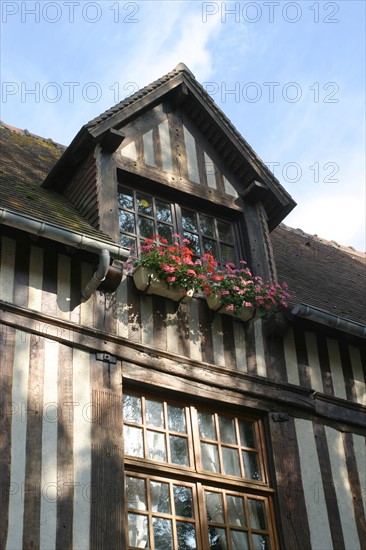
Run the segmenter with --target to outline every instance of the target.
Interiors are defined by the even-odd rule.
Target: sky
[[[127,1],[3,1],[1,5],[1,121],[67,146],[84,124],[127,96],[172,70],[180,62],[184,62],[230,120],[296,201],[298,206],[283,220],[287,225],[362,251],[366,250],[365,235],[366,202],[365,174],[365,2],[361,0],[244,1],[240,2],[159,0]]]

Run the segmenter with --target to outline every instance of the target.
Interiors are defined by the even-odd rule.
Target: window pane
[[[134,206],[133,193],[127,190],[122,193],[118,193],[118,198],[119,206],[123,208],[133,210]]]
[[[245,513],[244,508],[244,502],[243,498],[231,495],[227,495],[227,504],[228,516],[229,524],[232,525],[242,527],[244,528],[246,525]]]
[[[270,546],[269,537],[264,535],[254,534],[252,535],[253,541],[253,549],[256,550],[270,550]]]
[[[189,466],[188,457],[187,441],[185,438],[176,436],[170,436],[171,458],[171,462],[178,465],[183,466]]]
[[[150,484],[150,488],[151,502],[152,512],[166,513],[170,513],[171,509],[170,504],[169,489],[169,485],[166,483],[151,481]]]
[[[170,430],[182,433],[186,433],[186,426],[185,413],[184,408],[168,405],[168,420],[169,430]]]
[[[214,417],[212,414],[205,412],[198,412],[198,420],[200,435],[201,437],[213,440],[217,440],[214,421]]]
[[[156,216],[158,221],[171,222],[172,222],[172,220],[171,207],[169,203],[167,203],[157,200],[156,203]]]
[[[128,513],[128,529],[129,545],[133,547],[142,548],[150,548],[148,532],[148,524],[147,517],[139,514]]]
[[[248,499],[250,521],[252,529],[257,529],[266,530],[266,524],[264,507],[264,503],[260,500]]]
[[[209,526],[208,536],[209,540],[209,546],[210,550],[227,550],[227,547],[226,534],[225,530],[220,528]]]
[[[147,215],[151,216],[153,212],[152,201],[151,197],[150,197],[143,195],[138,194],[137,197],[137,202],[138,212]]]
[[[177,522],[177,526],[178,548],[180,550],[195,550],[197,547],[196,534],[194,525],[189,523]]]
[[[138,221],[140,236],[150,238],[154,233],[154,225],[153,220],[141,217],[140,218],[139,216]]]
[[[139,510],[147,510],[146,501],[146,493],[145,480],[143,479],[128,476],[126,480],[127,482],[127,496],[128,508],[138,509]]]
[[[224,473],[227,475],[232,475],[238,477],[242,476],[241,475],[239,461],[239,457],[238,450],[229,448],[223,447],[222,452],[224,468]]]
[[[169,226],[158,222],[157,227],[157,231],[160,237],[161,237],[167,240],[169,244],[172,244],[173,240],[173,230],[172,226]]]
[[[142,429],[129,426],[124,426],[124,445],[125,453],[132,456],[143,457],[144,455],[143,448],[143,444]]]
[[[134,214],[124,211],[120,211],[119,214],[119,222],[121,231],[126,232],[133,233],[137,232],[135,230],[135,221]]]
[[[214,219],[203,215],[200,215],[200,227],[203,234],[210,237],[215,237],[214,228]]]
[[[218,256],[217,248],[217,244],[215,241],[205,238],[203,238],[203,242],[204,252],[207,253],[211,253],[216,259]]]
[[[189,487],[175,485],[173,489],[174,489],[174,493],[175,513],[178,516],[189,518],[194,518],[193,512],[192,491],[193,490]]]
[[[243,451],[243,458],[245,473],[245,477],[255,480],[260,481],[261,479],[261,474],[260,469],[258,465],[258,461],[257,454],[249,452]]]
[[[205,443],[201,443],[201,448],[202,468],[207,471],[216,472],[220,472],[220,468],[219,461],[217,446],[215,445]]]
[[[172,534],[172,530],[171,521],[166,519],[160,518],[153,518],[153,530],[154,536],[155,550],[173,550]]]
[[[235,550],[248,550],[249,548],[247,534],[239,531],[231,531],[231,535],[232,549]]]
[[[222,261],[225,266],[228,263],[235,263],[236,259],[235,255],[234,248],[226,245],[221,245],[220,248],[222,256]]]
[[[126,394],[123,397],[123,410],[124,420],[129,422],[133,422],[141,424],[142,420],[141,409],[141,398],[137,396],[134,396]]]
[[[247,423],[240,421],[239,420],[240,441],[241,445],[246,447],[255,448],[255,442],[254,437],[253,426],[251,423]]]
[[[130,249],[131,249],[132,252],[136,251],[136,239],[132,237],[129,237],[125,235],[121,235],[120,238],[120,245],[125,248]]]
[[[221,221],[217,221],[217,225],[219,237],[220,240],[228,242],[232,242],[232,237],[231,224]]]
[[[201,254],[200,249],[199,239],[198,235],[193,234],[188,232],[189,231],[184,231],[184,238],[189,240],[189,242],[187,245],[193,252],[196,256]]]
[[[146,423],[151,426],[159,427],[164,428],[163,403],[151,400],[146,399]]]
[[[225,523],[224,519],[223,504],[223,497],[221,493],[212,492],[208,491],[205,491],[206,502],[207,516],[208,521],[216,523]]]
[[[189,231],[193,231],[196,232],[197,230],[196,216],[194,212],[188,210],[182,209],[182,220],[183,228]]]
[[[236,439],[235,428],[234,420],[229,418],[220,416],[219,418],[220,438],[221,442],[226,443],[233,444],[237,443]]]
[[[148,458],[156,461],[167,462],[166,453],[165,435],[160,433],[154,432],[149,430],[147,431],[148,453]]]

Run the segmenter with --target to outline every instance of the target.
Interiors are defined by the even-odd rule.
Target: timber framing
[[[366,366],[363,282],[366,276],[365,254],[278,224],[296,204],[184,64],[179,64],[174,70],[84,125],[67,150],[22,130],[0,125],[0,139],[6,155],[0,175],[0,418],[0,499],[4,510],[0,517],[0,548],[109,548],[166,547],[165,533],[171,532],[171,548],[192,547],[202,550],[219,547],[282,550],[329,548],[366,550],[366,453]],[[287,309],[245,322],[224,308],[213,312],[203,291],[177,302],[136,288],[126,257],[156,233],[190,242],[196,256],[211,250],[219,265],[244,259],[253,274],[274,284],[286,281],[290,295]]]
[[[204,134],[214,149],[218,150],[226,171],[231,171],[240,183],[239,194],[244,194],[247,188],[255,181],[264,183],[263,203],[267,212],[270,231],[294,208],[296,203],[214,102],[184,64],[179,64],[173,71],[115,106],[84,126],[74,139],[57,164],[51,171],[43,183],[43,187],[61,191],[67,181],[98,143],[103,144],[112,140],[108,137],[113,126],[114,132],[113,147],[123,135],[123,127],[160,103],[167,97],[171,98],[172,104],[184,110],[188,117],[195,122],[196,127]]]
[[[349,430],[366,436],[365,422],[366,406],[318,393],[313,390],[287,384],[276,383],[255,375],[217,367],[213,365],[192,360],[148,346],[144,345],[91,328],[78,326],[70,322],[54,318],[0,301],[0,322],[11,330],[20,330],[87,351],[108,353],[117,357],[123,362],[123,378],[132,384],[152,385],[157,388],[173,388],[177,391],[216,401],[229,402],[234,405],[250,407],[267,412],[285,411],[298,417],[310,419],[322,418],[324,422],[337,426],[343,431]]]

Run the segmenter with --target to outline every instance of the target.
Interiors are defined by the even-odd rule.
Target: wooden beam
[[[118,337],[100,330],[75,325],[69,321],[62,320],[27,310],[4,302],[0,302],[0,321],[11,330],[15,328],[70,345],[88,351],[100,351],[112,354],[124,361],[143,367],[153,376],[160,372],[177,380],[176,390],[179,390],[179,384],[186,380],[205,385],[210,392],[217,391],[217,399],[223,403],[227,401],[227,391],[237,392],[237,394],[257,399],[266,404],[266,411],[279,406],[299,417],[314,418],[323,418],[328,424],[335,423],[344,431],[351,431],[355,433],[366,434],[365,423],[365,406],[322,394],[318,394],[312,390],[289,384],[277,383],[266,378],[189,359],[167,351],[156,350],[156,348]]]

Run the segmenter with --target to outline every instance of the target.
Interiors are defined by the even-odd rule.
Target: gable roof
[[[27,231],[52,238],[59,238],[63,231],[67,236],[68,244],[84,249],[95,252],[104,246],[109,249],[112,255],[119,257],[119,248],[109,236],[92,226],[65,197],[54,191],[42,189],[41,184],[49,171],[64,151],[65,147],[43,138],[1,123],[0,128],[0,223],[17,228],[23,227]]]
[[[180,105],[218,152],[224,165],[228,166],[240,183],[239,193],[251,200],[251,195],[261,194],[261,199],[266,209],[270,229],[275,228],[294,207],[296,203],[262,161],[184,64],[180,63],[175,69],[106,111],[83,126],[66,151],[44,182],[44,187],[61,189],[64,181],[81,162],[95,145],[106,140],[109,132],[120,133],[120,142],[123,138],[123,126],[138,116],[165,100],[170,101],[171,105]],[[253,191],[252,183],[258,181],[262,184]]]

